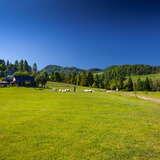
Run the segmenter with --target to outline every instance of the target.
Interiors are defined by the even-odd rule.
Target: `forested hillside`
[[[86,70],[88,69],[83,69],[75,67],[66,67],[55,65],[48,65],[41,70],[44,71],[48,73],[49,74],[53,73],[54,72],[64,72],[68,73],[75,72],[83,72],[85,71],[88,72],[86,71],[90,72],[95,73],[104,71],[102,69],[98,68],[93,68]]]
[[[116,65],[109,67],[104,70],[106,72],[115,72],[119,74],[122,74],[126,76],[137,75],[144,75],[151,74],[160,73],[160,66],[154,66],[148,65],[139,64],[135,65]]]
[[[142,90],[140,91],[146,90],[155,91],[160,90],[160,81],[159,77],[155,78],[154,79],[154,75],[159,75],[160,71],[160,66],[140,65],[117,65],[109,67],[103,70],[96,68],[91,69],[89,70],[81,69],[74,67],[65,67],[54,65],[49,65],[40,71],[38,71],[36,62],[32,65],[34,66],[29,65],[27,61],[25,60],[15,61],[15,63],[12,63],[8,61],[0,60],[0,78],[4,78],[9,76],[17,74],[22,76],[27,74],[34,77],[36,82],[37,86],[45,86],[46,82],[49,81],[58,82],[62,82],[77,85],[94,87],[99,88],[110,89],[115,90],[115,89],[131,91],[136,90]],[[152,75],[152,77],[150,76],[148,75]],[[134,78],[137,77],[139,78]]]
[[[75,72],[84,72],[101,73],[112,72],[120,74],[123,74],[124,76],[139,75],[146,75],[151,74],[160,73],[160,66],[142,65],[144,64],[140,65],[139,64],[135,65],[115,65],[108,67],[104,69],[97,68],[93,68],[86,70],[88,69],[82,69],[75,67],[66,67],[55,65],[48,65],[41,70],[44,71],[50,74],[54,72],[64,72],[68,73]]]
[[[51,74],[53,72],[68,72],[66,73],[75,72],[80,72],[85,71],[85,70],[75,67],[66,67],[55,65],[48,65],[43,69],[41,70],[44,71],[48,73],[49,74]]]
[[[48,72],[49,74],[49,80],[51,81],[68,83],[76,85],[87,86],[99,88],[111,89],[114,90],[118,88],[120,90],[125,90],[129,91],[138,90],[159,90],[160,88],[160,83],[159,79],[151,79],[151,78],[147,76],[151,74],[153,75],[157,73],[160,73],[160,68],[159,66],[141,65],[116,65],[107,68],[103,70],[97,70],[99,69],[93,70],[81,70],[77,69],[66,71],[62,67],[59,71],[57,70],[52,72]],[[139,78],[135,81],[132,80],[132,76],[136,76],[137,75],[143,75],[144,77],[142,80]]]

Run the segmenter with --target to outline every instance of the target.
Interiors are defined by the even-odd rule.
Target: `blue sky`
[[[103,68],[110,65],[119,64],[146,64],[159,65],[160,53],[160,2],[157,0],[0,0],[0,58],[8,59],[14,61],[17,59],[27,59],[30,63],[37,62],[40,68],[41,68],[48,64],[54,64],[66,66],[75,66],[83,68],[87,68],[98,67]]]

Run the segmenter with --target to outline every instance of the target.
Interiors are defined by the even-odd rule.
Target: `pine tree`
[[[16,69],[16,71],[18,71],[19,63],[17,59],[14,64]]]
[[[79,73],[76,75],[76,85],[80,85],[81,79],[81,77]]]
[[[7,60],[6,64],[7,68],[10,64],[9,60]]]
[[[23,65],[23,71],[28,72],[30,72],[30,66],[28,64],[27,60],[24,60]]]
[[[90,71],[87,76],[87,86],[92,86],[94,81],[93,75]]]
[[[119,79],[118,82],[118,89],[121,89],[119,90],[123,89],[124,85],[124,83],[123,79]]]
[[[97,88],[99,88],[100,82],[98,74],[96,74],[94,80],[94,84],[93,82],[94,85],[93,86]]]
[[[71,75],[71,84],[74,84],[75,86],[76,82],[76,72],[73,72]]]
[[[87,77],[86,72],[84,72],[81,74],[81,78],[80,85],[83,86],[87,86]]]
[[[130,76],[126,85],[126,90],[129,91],[133,91],[133,82],[131,78]]]
[[[146,91],[150,91],[151,89],[150,82],[147,76],[144,82],[144,90]]]
[[[62,80],[59,72],[55,72],[54,77],[55,78],[54,81],[58,82],[62,82],[60,81]]]
[[[136,84],[136,88],[134,88],[138,91],[143,91],[144,90],[144,86],[143,81],[142,82],[140,78],[138,78]]]
[[[37,70],[37,65],[38,64],[34,63],[32,69],[33,73],[37,73],[38,69]]]
[[[18,67],[18,71],[23,72],[24,70],[23,71],[24,67],[24,61],[22,60],[20,60]]]

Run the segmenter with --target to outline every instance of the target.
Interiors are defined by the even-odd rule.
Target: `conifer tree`
[[[90,71],[87,76],[87,86],[92,86],[94,81],[93,75]]]
[[[126,90],[129,91],[133,91],[133,82],[131,78],[130,76],[126,85]]]
[[[146,91],[150,91],[151,89],[150,82],[147,76],[144,82],[144,90]]]
[[[34,63],[32,69],[33,73],[37,73],[38,69],[37,70],[37,65],[38,64]]]

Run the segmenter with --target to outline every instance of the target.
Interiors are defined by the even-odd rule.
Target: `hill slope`
[[[108,67],[105,70],[105,72],[113,72],[125,75],[125,76],[134,75],[144,75],[151,74],[160,73],[160,66],[153,66],[149,65],[139,64],[130,65],[126,64],[127,65],[116,65]]]
[[[64,72],[68,73],[73,72],[80,72],[87,71],[95,73],[96,72],[101,72],[102,70],[103,69],[96,68],[92,68],[87,70],[76,67],[72,66],[74,67],[65,67],[57,65],[48,65],[43,69],[41,70],[45,71],[50,74],[50,73],[55,72]]]
[[[132,76],[133,81],[134,80],[137,80],[139,77],[141,80],[145,80],[147,76],[149,78],[150,78],[154,80],[160,80],[160,72],[159,74],[155,74],[141,75],[136,75]]]
[[[57,72],[75,72],[73,71],[80,72],[85,70],[75,67],[66,67],[55,65],[48,65],[42,70],[45,71],[48,73]]]

